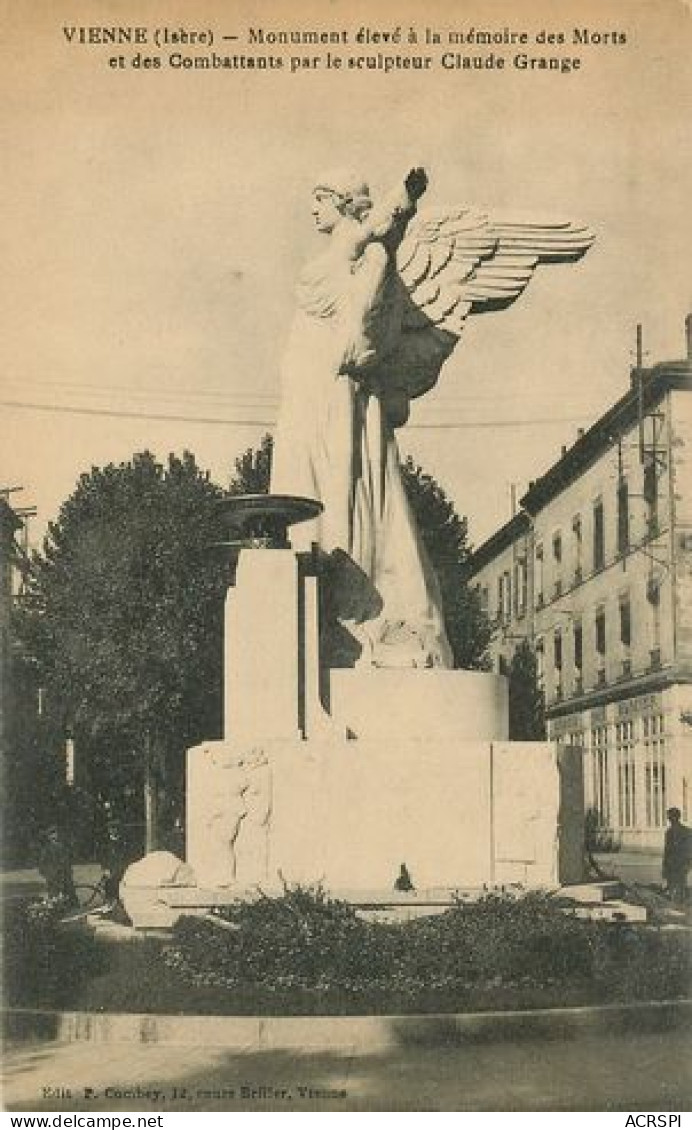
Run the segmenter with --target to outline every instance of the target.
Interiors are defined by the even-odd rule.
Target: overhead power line
[[[113,384],[90,382],[43,380],[32,379],[21,383],[15,380],[10,383],[21,388],[23,393],[43,395],[49,394],[60,395],[64,393],[75,395],[140,395],[163,400],[178,399],[227,400],[232,402],[243,401],[256,405],[262,402],[276,403],[278,399],[277,391],[264,391],[260,389],[214,388],[195,387],[191,388],[164,387],[138,384]]]
[[[12,381],[19,396],[36,394],[40,396],[70,394],[74,396],[146,396],[151,400],[168,401],[210,400],[222,402],[227,401],[231,407],[249,407],[265,410],[278,404],[280,397],[279,392],[257,389],[193,387],[188,388],[166,387],[137,384],[106,384],[93,382],[63,381],[33,379],[20,382]],[[441,400],[435,407],[442,410],[464,409],[473,404],[481,406],[497,403],[497,393],[492,392],[464,391],[446,386]],[[502,402],[517,401],[527,405],[528,399],[525,390],[514,392],[502,390]],[[587,416],[591,409],[590,405],[582,405],[579,410]],[[14,388],[10,393],[10,386],[6,386],[6,391],[12,395]]]
[[[60,405],[10,400],[0,400],[0,405],[19,409],[83,415],[176,422],[193,423],[206,425],[231,426],[274,427],[277,419],[260,418],[242,419],[218,416],[210,417],[168,413],[158,413],[130,410]],[[444,429],[448,430],[478,428],[550,426],[557,424],[581,422],[583,416],[551,417],[516,419],[415,421],[408,422],[407,427],[414,429]]]
[[[0,399],[0,405],[23,410],[53,412],[57,413],[147,420],[177,423],[188,423],[219,426],[258,427],[274,427],[277,419],[268,417],[243,419],[218,416],[210,417],[193,415],[146,412],[135,410],[59,405],[7,399]],[[480,428],[514,428],[555,425],[581,422],[584,416],[564,416],[518,419],[412,421],[407,424],[408,428],[419,430],[438,429],[446,430]]]

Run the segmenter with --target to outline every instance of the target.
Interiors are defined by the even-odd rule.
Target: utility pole
[[[21,527],[21,520],[13,509],[4,493],[0,491],[0,748],[4,754],[7,730],[7,720],[10,697],[10,622],[12,599],[12,574],[14,554],[14,539],[16,531]]]
[[[16,554],[15,535],[22,525],[21,519],[9,503],[9,496],[15,488],[0,489],[0,796],[5,802],[7,785],[8,723],[13,704],[11,636],[11,614],[13,594],[13,568]]]
[[[636,378],[637,396],[637,406],[639,437],[639,445],[640,461],[643,465],[644,459],[645,446],[644,423],[643,366],[643,328],[641,323],[638,323],[636,329]]]

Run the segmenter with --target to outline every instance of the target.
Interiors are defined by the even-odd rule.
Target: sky
[[[423,205],[468,204],[492,213],[564,217],[591,226],[597,239],[580,264],[543,269],[512,309],[472,320],[434,390],[415,405],[409,425],[399,433],[400,446],[433,473],[469,520],[471,541],[478,544],[509,517],[511,483],[521,492],[628,387],[637,323],[642,322],[647,363],[684,356],[684,317],[692,308],[692,67],[692,11],[682,0],[568,0],[558,5],[540,0],[427,2],[293,2],[73,0],[68,4],[4,2],[5,41],[0,126],[4,150],[4,294],[0,309],[0,487],[22,485],[14,504],[38,507],[32,533],[39,538],[82,472],[148,448],[161,458],[188,448],[222,485],[239,453],[258,442],[277,417],[279,362],[293,311],[296,274],[319,245],[310,214],[310,192],[322,169],[345,164],[362,170],[374,194],[391,188],[413,165],[425,165],[431,181]],[[175,69],[152,42],[155,29],[212,30],[216,52],[250,55],[249,28],[346,30],[341,71],[327,71],[322,47],[318,66],[290,74],[290,57],[310,58],[311,49],[271,46],[260,49],[284,60],[279,71]],[[580,57],[580,69],[567,73],[515,67],[516,48],[499,46],[506,67],[471,71],[441,67],[442,47],[424,45],[426,26],[446,38],[476,29],[527,31],[530,56]],[[420,41],[399,51],[433,58],[426,72],[348,69],[348,57],[375,56],[380,48],[352,43],[360,26],[380,32],[413,28]],[[111,25],[145,27],[148,43],[141,53],[162,58],[157,70],[131,66],[137,49],[70,43],[62,28]],[[488,56],[493,48],[461,45],[452,51]],[[573,45],[574,28],[588,31],[589,47]],[[550,33],[566,37],[565,45],[538,45]],[[209,54],[212,48],[186,46],[185,55]],[[108,63],[123,50],[125,68]]]

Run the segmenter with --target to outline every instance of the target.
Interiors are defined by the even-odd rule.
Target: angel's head
[[[331,169],[319,178],[313,191],[313,201],[312,210],[318,230],[327,234],[334,230],[342,217],[347,216],[359,221],[371,210],[372,203],[368,186],[364,179],[352,170],[346,169]]]

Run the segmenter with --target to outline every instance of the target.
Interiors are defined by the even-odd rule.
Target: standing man
[[[662,873],[667,890],[673,901],[681,906],[685,905],[687,894],[687,874],[692,858],[692,831],[681,823],[681,813],[679,808],[671,807],[666,814],[670,825],[665,834]]]
[[[69,848],[58,827],[54,825],[47,829],[43,843],[40,849],[37,862],[39,871],[46,883],[48,898],[60,898],[70,906],[75,906],[78,902],[74,885],[71,854]]]

